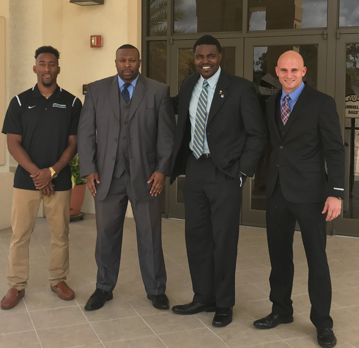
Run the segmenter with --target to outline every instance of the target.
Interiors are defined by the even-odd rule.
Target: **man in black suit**
[[[187,174],[184,190],[185,210],[185,231],[187,252],[194,293],[193,301],[185,305],[174,306],[172,310],[178,314],[193,314],[205,311],[216,311],[212,324],[218,327],[227,326],[232,320],[232,308],[235,303],[235,274],[242,189],[246,176],[253,176],[257,164],[266,142],[267,132],[263,116],[252,83],[242,78],[230,75],[220,68],[221,55],[221,47],[217,39],[209,35],[204,35],[194,44],[194,59],[197,72],[184,80],[178,96],[174,100],[175,109],[178,114],[178,119],[173,153],[171,183],[178,175]]]
[[[276,72],[282,85],[282,90],[267,100],[266,112],[272,147],[272,151],[267,181],[267,234],[270,258],[272,269],[270,277],[272,311],[270,315],[253,323],[257,329],[271,329],[282,323],[289,323],[293,321],[293,310],[291,296],[294,272],[292,244],[296,221],[300,225],[303,242],[306,253],[309,270],[309,291],[311,306],[310,318],[317,329],[318,344],[324,347],[335,347],[336,339],[332,329],[334,320],[330,317],[331,295],[331,285],[329,269],[325,250],[326,246],[326,222],[335,219],[341,213],[341,202],[344,192],[344,150],[338,116],[333,98],[313,89],[301,81],[306,73],[302,56],[292,50],[281,55],[277,63]]]

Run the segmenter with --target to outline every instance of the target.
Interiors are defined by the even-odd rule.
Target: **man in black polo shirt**
[[[62,300],[70,300],[74,298],[74,292],[65,282],[69,269],[69,206],[71,194],[71,172],[68,164],[77,152],[77,128],[82,104],[75,96],[60,88],[57,84],[57,76],[61,70],[58,63],[59,52],[51,46],[44,46],[37,49],[35,53],[36,63],[32,70],[37,74],[37,84],[32,88],[18,95],[11,100],[5,119],[2,132],[7,135],[7,143],[9,152],[19,164],[15,174],[12,213],[12,222],[13,234],[11,239],[7,275],[9,290],[1,302],[1,309],[10,309],[17,305],[20,299],[24,296],[29,276],[29,245],[32,232],[33,232],[40,203],[43,199],[46,216],[51,232],[51,245],[49,271],[50,275],[50,287]]]

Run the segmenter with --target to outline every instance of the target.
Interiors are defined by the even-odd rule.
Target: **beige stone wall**
[[[5,82],[6,78],[6,18],[1,16],[0,16],[0,124],[2,124],[4,117],[6,106],[6,90],[5,92],[6,84]],[[0,172],[7,172],[8,168],[7,161],[8,163],[8,158],[6,150],[5,137],[3,134],[0,134]]]
[[[64,0],[63,13],[63,39],[61,65],[62,69],[61,74],[61,82],[64,88],[82,98],[82,85],[109,76],[116,74],[115,61],[115,52],[118,47],[126,43],[130,43],[140,48],[141,43],[140,38],[140,11],[139,0],[129,0],[125,1],[111,0],[106,0],[104,6],[80,6],[71,4],[66,0]],[[102,35],[103,39],[103,47],[99,48],[90,48],[90,35]]]
[[[6,46],[7,41],[8,43],[8,34],[7,25],[9,17],[9,0],[0,1],[0,124],[2,124],[6,108],[7,100],[6,95],[7,97],[6,88],[7,88],[6,81],[6,75],[8,60]],[[4,135],[0,134],[0,173],[8,172],[8,163],[9,157],[6,150],[5,137]]]
[[[61,86],[77,96],[84,102],[84,97],[82,94],[82,85],[113,75],[117,73],[115,65],[115,53],[117,48],[123,44],[129,43],[141,48],[141,13],[140,0],[129,0],[125,1],[111,0],[105,0],[104,6],[80,6],[71,4],[66,0],[64,0],[63,7],[63,39],[61,54]],[[87,190],[82,211],[91,213],[95,213],[93,198]],[[99,48],[90,48],[90,35],[102,35],[103,39],[103,47]],[[131,208],[129,208],[127,215],[132,216]]]
[[[10,226],[10,220],[11,206],[13,174],[9,172],[9,158],[6,147],[5,136],[1,134],[0,137],[0,190],[1,194],[0,205],[0,229],[5,228]],[[9,33],[7,27],[9,16],[9,0],[2,0],[0,3],[0,124],[2,125],[8,100],[6,91],[7,87],[6,81],[7,79],[6,74],[8,66],[7,44],[8,40],[8,35]]]
[[[141,44],[141,0],[105,0],[105,4],[101,6],[81,6],[70,4],[68,0],[0,0],[0,17],[5,17],[5,64],[6,68],[5,83],[5,102],[0,107],[6,108],[12,97],[34,85],[37,79],[32,70],[35,49],[42,45],[51,45],[57,48],[61,55],[60,60],[61,72],[58,78],[59,85],[77,96],[83,101],[82,85],[117,73],[114,62],[116,49],[122,44],[130,43],[140,48]],[[12,180],[13,176],[9,171],[10,167],[17,165],[15,160],[7,154],[6,147],[0,140],[0,150],[4,151],[4,166],[0,166],[0,173],[4,173],[6,179],[0,180],[1,202],[11,202],[12,196]],[[0,228],[10,226],[9,212],[2,207],[0,202]],[[90,48],[90,35],[103,35],[104,44],[102,48]],[[83,209],[84,212],[94,212],[93,198],[87,194]],[[5,110],[0,109],[0,117],[1,125]]]

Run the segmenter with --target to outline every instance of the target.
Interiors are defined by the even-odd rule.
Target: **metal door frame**
[[[344,139],[345,115],[345,97],[346,75],[346,44],[351,43],[359,43],[359,34],[347,33],[345,34],[340,34],[339,38],[337,38],[336,51],[336,58],[335,81],[336,81],[335,94],[336,103],[342,129],[342,134]],[[357,219],[343,218],[343,211],[341,215],[333,221],[333,233],[338,235],[353,236],[359,237],[359,220]],[[347,189],[349,180],[346,172],[345,188],[344,195],[345,193],[345,198],[342,205],[346,204],[349,193]]]

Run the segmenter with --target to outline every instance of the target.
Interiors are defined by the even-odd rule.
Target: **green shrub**
[[[72,176],[71,178],[73,187],[76,185],[86,184],[87,181],[86,178],[81,178],[80,174],[79,163],[78,154],[76,154],[69,164],[71,171]]]

